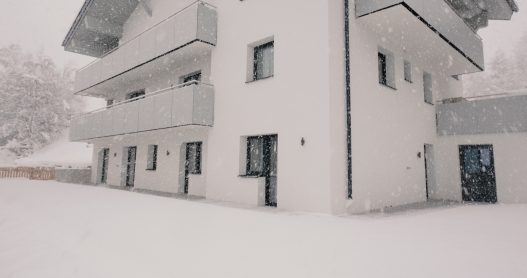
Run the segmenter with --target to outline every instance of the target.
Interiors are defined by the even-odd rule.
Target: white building
[[[100,97],[108,100],[108,107],[72,119],[71,140],[94,143],[93,183],[164,192],[189,194],[210,199],[297,210],[338,214],[353,213],[424,201],[430,198],[461,200],[460,176],[454,168],[459,166],[459,156],[450,157],[455,151],[455,144],[473,142],[467,137],[443,138],[436,125],[436,103],[462,97],[462,83],[457,76],[484,70],[482,39],[475,33],[490,20],[510,18],[517,8],[513,0],[243,0],[237,1],[215,0],[86,0],[63,44],[66,50],[100,58],[77,72],[75,88],[76,94]],[[477,142],[489,142],[479,136]]]

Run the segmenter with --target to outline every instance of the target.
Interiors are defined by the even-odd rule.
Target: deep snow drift
[[[472,205],[422,210],[396,214],[343,217],[283,212],[266,208],[244,209],[202,201],[187,201],[95,187],[23,180],[0,180],[0,277],[68,277],[244,277],[443,277],[527,277],[527,205]]]
[[[27,166],[50,167],[62,167],[66,168],[70,167],[77,168],[84,168],[90,166],[92,157],[93,147],[87,143],[79,142],[70,142],[68,136],[70,130],[65,130],[59,139],[47,146],[37,151],[28,157],[18,159],[14,162],[15,166]]]

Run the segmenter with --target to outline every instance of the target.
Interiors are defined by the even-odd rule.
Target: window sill
[[[398,89],[387,84],[385,84],[378,82],[380,83],[378,84],[382,86],[396,91]]]
[[[145,169],[145,170],[150,172],[154,172],[158,169]]]
[[[258,178],[262,178],[261,177],[260,175],[239,175],[240,178],[256,178],[254,179]]]
[[[258,81],[270,79],[274,77],[274,75],[270,75],[272,76],[264,77],[259,79],[251,80],[244,82],[247,84],[253,83]]]
[[[410,84],[411,84],[415,83],[411,80],[407,80],[405,79],[406,82]]]
[[[434,105],[436,104],[432,103],[425,101],[425,103],[431,106],[436,106]]]

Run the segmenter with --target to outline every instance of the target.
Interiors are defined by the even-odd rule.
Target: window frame
[[[184,84],[193,81],[201,82],[203,75],[201,70],[200,70],[187,74],[180,77],[180,84]],[[194,76],[198,76],[198,79],[194,79],[192,77],[196,77]],[[185,86],[192,85],[190,84],[189,84]],[[191,79],[188,78],[192,78],[193,79]]]
[[[411,62],[407,61],[409,60],[404,60],[404,66],[403,72],[404,70],[404,80],[408,82],[409,83],[413,83],[413,74],[412,70],[413,70]]]
[[[202,142],[189,142],[191,143],[187,143],[186,150],[186,163],[189,163],[186,167],[186,169],[190,175],[201,175],[202,173]],[[195,148],[195,152],[190,154],[189,150],[190,146]],[[189,159],[191,154],[195,155],[194,156],[193,160]],[[194,162],[194,165],[191,163]]]
[[[381,47],[379,47],[378,50],[377,60],[378,80],[379,84],[390,89],[397,90],[396,86],[395,73],[395,60],[394,56],[392,52]]]
[[[433,86],[433,79],[432,74],[428,73],[427,71],[423,72],[423,86],[424,102],[431,105],[434,105]]]
[[[144,89],[140,89],[126,94],[125,98],[127,102],[128,101],[130,100],[135,101],[144,98],[146,94],[146,90]]]
[[[252,142],[256,141],[257,145],[256,145],[259,149],[263,150],[263,141],[264,137],[262,136],[251,136],[246,138],[246,165],[245,174],[246,176],[250,176],[259,177],[263,175],[263,151],[260,151],[257,158],[259,163],[260,169],[252,169],[252,159],[254,158],[251,151],[252,147]]]
[[[274,76],[274,45],[275,47],[274,39],[261,44],[254,46],[252,50],[252,76],[251,81],[256,81],[265,79],[270,78]],[[270,63],[272,66],[271,72],[267,75],[259,75],[259,64],[263,64],[265,56],[261,53],[270,47],[273,54]]]
[[[157,170],[158,158],[158,145],[151,144],[153,145],[148,145],[147,152],[147,165],[146,170],[149,171],[155,171]]]

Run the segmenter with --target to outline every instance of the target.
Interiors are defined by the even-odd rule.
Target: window
[[[424,101],[429,104],[432,104],[433,106],[433,92],[432,87],[433,83],[431,74],[425,72],[423,75],[424,96]]]
[[[202,75],[201,71],[199,71],[183,76],[181,79],[181,84],[189,83],[190,82],[195,81],[199,82],[201,81]]]
[[[126,95],[126,100],[135,99],[145,95],[145,89],[140,89],[142,90],[135,91],[130,93]]]
[[[150,145],[148,146],[148,150],[147,169],[145,170],[155,171],[157,168],[157,158],[158,146],[156,145]]]
[[[274,40],[261,45],[254,47],[253,54],[253,81],[271,77],[274,75]]]
[[[460,75],[452,75],[452,79],[453,78],[456,80],[460,81]]]
[[[412,67],[410,62],[406,61],[404,61],[404,77],[405,81],[412,83]]]
[[[395,89],[394,63],[393,53],[383,49],[379,49],[378,56],[378,66],[379,84]]]
[[[264,145],[264,137],[247,137],[247,156],[246,175],[251,176],[259,176],[263,175],[264,161],[264,153],[263,149]]]
[[[378,58],[379,76],[379,83],[385,85],[387,85],[387,72],[386,55],[382,53],[378,53]]]
[[[114,103],[114,99],[107,99],[107,107],[112,106]]]
[[[187,143],[186,163],[188,174],[199,175],[201,174],[201,163],[202,143],[200,142],[195,142],[193,143]]]

